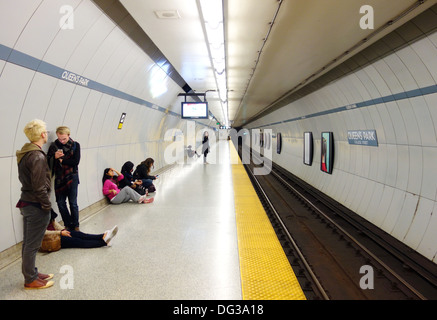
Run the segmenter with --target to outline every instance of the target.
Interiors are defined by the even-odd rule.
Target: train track
[[[299,281],[307,299],[340,300],[404,300],[418,300],[437,299],[437,266],[398,242],[357,215],[350,212],[345,208],[298,179],[282,168],[274,165],[271,174],[263,176],[255,176],[253,172],[254,164],[244,165],[257,192]]]

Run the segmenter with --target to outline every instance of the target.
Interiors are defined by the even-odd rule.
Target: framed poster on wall
[[[332,173],[333,163],[334,150],[333,147],[333,133],[331,132],[322,132],[321,137],[321,169],[322,171],[330,174]]]
[[[260,147],[264,147],[264,134],[261,130],[260,133],[260,145],[259,143]]]
[[[281,133],[277,133],[276,137],[277,139],[277,154],[280,154],[282,149],[282,137]]]
[[[312,165],[313,155],[313,139],[312,132],[305,132],[304,135],[304,154],[303,161],[305,165],[309,165],[310,166]]]

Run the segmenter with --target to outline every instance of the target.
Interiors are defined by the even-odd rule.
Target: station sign
[[[350,130],[352,131],[348,131],[348,140],[349,144],[367,146],[378,146],[377,136],[376,134],[376,130]]]

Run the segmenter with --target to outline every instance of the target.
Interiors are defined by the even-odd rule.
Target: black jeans
[[[103,238],[103,234],[96,235],[92,234],[88,234],[78,231],[70,231],[71,237],[65,236],[61,236],[61,248],[95,248],[105,246],[107,245]]]

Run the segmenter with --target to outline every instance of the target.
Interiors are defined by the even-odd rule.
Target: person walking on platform
[[[139,203],[149,203],[153,202],[154,198],[147,199],[145,195],[141,195],[129,186],[126,186],[120,190],[118,186],[119,181],[123,180],[124,176],[116,170],[112,168],[106,168],[102,179],[103,187],[103,194],[109,199],[112,204],[120,204],[132,200]],[[117,175],[117,179],[115,181],[114,176]]]
[[[22,149],[16,152],[18,165],[18,176],[22,186],[20,199],[16,205],[20,210],[23,217],[22,271],[25,281],[24,285],[25,289],[39,289],[51,287],[55,282],[49,280],[54,276],[40,273],[36,267],[36,255],[41,245],[45,231],[50,220],[51,212],[51,204],[50,200],[51,184],[50,170],[47,164],[46,155],[42,148],[47,141],[48,135],[46,128],[46,124],[41,120],[35,119],[27,124],[23,131],[31,143],[25,143]]]
[[[209,144],[208,133],[206,130],[203,135],[202,144],[202,152],[204,155],[204,164],[207,164],[206,158],[207,160],[207,155],[209,152],[209,148],[210,148]]]
[[[65,126],[61,126],[56,129],[57,139],[50,145],[47,155],[49,165],[55,177],[55,190],[56,200],[64,225],[69,230],[79,230],[79,210],[77,202],[79,179],[78,166],[81,158],[80,145],[79,143],[70,138],[70,129]],[[67,197],[70,205],[70,212],[66,203]]]

